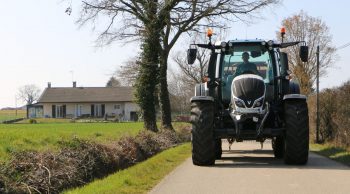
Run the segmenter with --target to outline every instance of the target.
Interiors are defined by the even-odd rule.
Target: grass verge
[[[55,151],[62,147],[61,142],[64,141],[68,141],[77,138],[87,140],[93,140],[99,143],[107,144],[114,141],[118,140],[120,137],[129,135],[134,136],[143,128],[143,123],[139,122],[135,123],[57,123],[35,124],[0,124],[0,162],[8,159],[12,152],[24,151],[27,150],[44,151],[48,150]]]
[[[345,148],[337,147],[332,145],[326,144],[310,144],[310,150],[319,154],[327,157],[333,160],[337,161],[346,165],[350,166],[350,150]]]
[[[123,193],[127,194],[132,193],[147,193],[169,173],[187,158],[190,156],[190,144],[186,143],[177,147],[169,149],[145,161],[127,169],[118,172],[105,178],[106,179],[97,180],[81,188],[76,189],[65,192],[65,194],[78,194],[82,193],[86,194],[90,193],[93,194],[97,193],[101,194],[118,193]]]

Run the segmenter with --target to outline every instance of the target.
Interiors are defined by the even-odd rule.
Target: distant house
[[[36,117],[61,118],[72,118],[89,117],[100,118],[105,116],[116,117],[121,120],[130,121],[137,121],[139,108],[132,100],[133,98],[133,87],[76,87],[76,83],[73,81],[73,87],[51,87],[50,82],[47,87],[43,92],[41,96],[36,104],[28,108],[28,117]]]

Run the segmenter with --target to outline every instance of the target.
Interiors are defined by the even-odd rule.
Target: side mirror
[[[283,52],[281,52],[280,55],[281,71],[281,75],[283,76],[288,75],[289,68],[288,63],[288,58],[287,53]]]
[[[197,53],[197,49],[194,45],[190,45],[190,47],[187,51],[187,61],[189,65],[191,65],[195,62]]]
[[[303,62],[308,62],[308,46],[300,46],[300,50],[299,54],[300,58]]]

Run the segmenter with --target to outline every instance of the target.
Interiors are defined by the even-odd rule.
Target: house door
[[[82,116],[82,105],[75,105],[75,117],[79,117]]]
[[[130,120],[133,121],[138,121],[138,117],[137,112],[130,112]]]
[[[66,106],[64,105],[56,105],[55,116],[57,118],[64,118],[66,114]]]
[[[91,115],[95,117],[100,117],[104,116],[105,112],[105,105],[103,104],[94,104],[92,105],[91,106]]]

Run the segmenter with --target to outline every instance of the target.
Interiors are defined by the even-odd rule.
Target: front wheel
[[[306,101],[298,100],[288,100],[284,102],[285,120],[286,128],[284,145],[285,147],[284,160],[286,164],[292,164],[301,165],[306,164],[308,160],[309,144],[309,124],[308,109]]]
[[[192,134],[192,160],[194,165],[202,166],[206,166],[213,165],[215,162],[216,155],[215,148],[215,141],[213,132],[214,114],[214,104],[211,102],[193,102],[191,105],[191,112]]]

